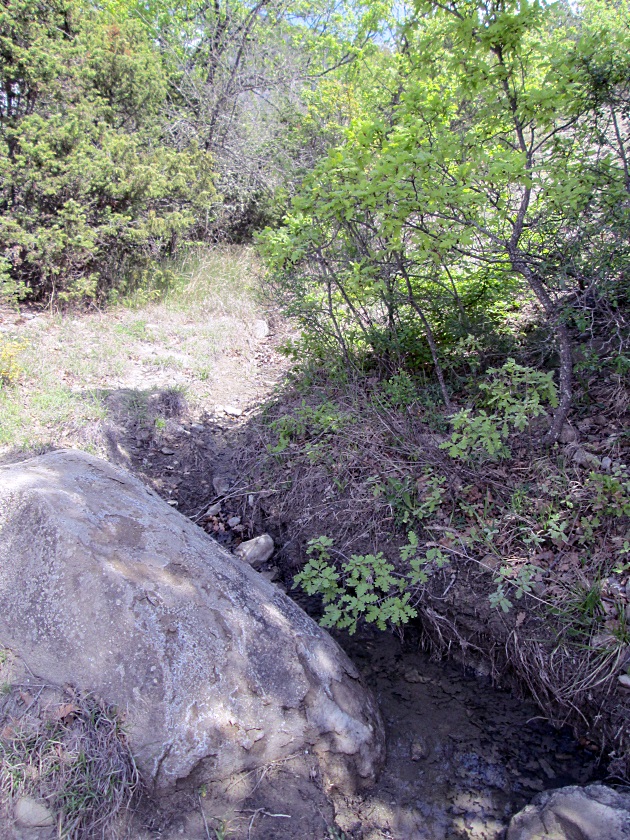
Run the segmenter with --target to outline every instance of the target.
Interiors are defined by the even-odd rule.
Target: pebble
[[[406,682],[411,683],[424,683],[428,682],[428,678],[423,677],[417,669],[410,669],[403,674],[404,678]]]
[[[429,752],[427,745],[422,739],[416,738],[411,742],[410,756],[412,761],[416,762],[424,759],[428,756]]]
[[[236,549],[234,553],[243,560],[253,566],[261,565],[271,558],[275,548],[273,540],[269,534],[263,534],[242,543]]]
[[[216,494],[220,496],[225,495],[229,491],[230,487],[230,481],[224,476],[218,475],[213,478],[212,483],[214,489]]]
[[[268,323],[262,319],[254,321],[252,329],[253,334],[256,339],[261,340],[267,338],[270,334],[270,329]]]
[[[607,456],[602,459],[601,464],[602,469],[607,472],[611,472],[610,471],[612,467],[612,459]]]
[[[567,422],[562,427],[559,438],[561,443],[566,444],[571,443],[576,441],[578,436],[576,430],[571,426]]]
[[[174,455],[175,451],[174,450],[167,447],[164,447],[160,450],[162,454],[167,455]]]
[[[34,828],[48,827],[54,825],[54,817],[50,809],[30,796],[23,796],[17,801],[14,812],[14,816],[17,823],[23,827]]]
[[[625,688],[626,688],[630,689],[630,675],[626,674],[623,674],[618,677],[618,682]]]
[[[241,517],[239,516],[234,516],[230,518],[229,518],[227,522],[228,526],[232,528],[236,527],[236,526],[240,525],[241,521]]]
[[[220,501],[208,507],[203,517],[210,517],[218,515],[220,512],[222,506]]]
[[[590,467],[592,468],[600,466],[600,460],[594,455],[581,448],[579,448],[574,452],[572,460],[576,465],[584,467]]]
[[[178,501],[174,499],[169,499],[167,502],[168,505],[173,507],[177,507],[178,505]]]
[[[229,416],[239,417],[243,414],[243,410],[239,408],[231,406],[223,406],[223,412]]]

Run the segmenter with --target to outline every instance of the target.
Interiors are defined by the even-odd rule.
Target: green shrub
[[[432,547],[420,555],[418,538],[414,532],[409,532],[407,545],[401,547],[401,572],[379,552],[375,554],[345,556],[333,550],[333,540],[325,536],[311,540],[307,552],[311,558],[294,580],[295,585],[300,585],[309,595],[321,595],[325,608],[321,624],[325,627],[336,627],[354,633],[360,620],[375,624],[383,631],[389,625],[398,626],[406,623],[417,615],[413,601],[433,572],[447,564],[449,560],[438,547]]]
[[[513,430],[524,431],[528,426],[531,419],[545,413],[544,402],[554,407],[558,405],[557,392],[552,373],[539,371],[516,363],[514,359],[509,359],[502,367],[487,370],[491,381],[481,383],[479,387],[483,394],[482,402],[489,410],[481,409],[475,414],[469,409],[464,409],[456,413],[452,420],[453,431],[449,439],[439,446],[446,449],[451,457],[467,461],[489,458],[493,460],[509,457],[511,453],[506,441]]]
[[[165,104],[167,81],[159,54],[142,27],[130,20],[118,26],[96,11],[87,12],[76,0],[50,0],[40,3],[16,0],[0,10],[0,131],[0,250],[4,256],[0,266],[0,292],[5,299],[48,298],[52,301],[100,297],[114,287],[136,282],[152,260],[173,249],[179,240],[193,234],[200,208],[206,212],[214,197],[212,159],[193,144],[177,149],[168,142],[160,113]]]

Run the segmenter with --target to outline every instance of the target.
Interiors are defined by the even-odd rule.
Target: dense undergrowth
[[[409,375],[344,374],[342,367],[309,365],[298,372],[256,427],[257,452],[250,450],[244,464],[254,488],[275,491],[261,503],[261,520],[279,536],[284,546],[285,578],[290,585],[318,598],[324,625],[354,631],[359,621],[373,622],[380,628],[402,631],[408,622],[421,625],[427,645],[437,654],[451,654],[499,680],[527,688],[553,722],[570,722],[592,748],[610,751],[612,773],[628,775],[627,719],[629,711],[619,679],[630,669],[630,441],[628,430],[630,399],[627,373],[617,353],[602,350],[596,339],[575,335],[578,352],[576,400],[558,442],[547,449],[540,444],[550,424],[555,392],[551,374],[523,365],[540,351],[534,330],[527,341],[502,366],[488,368],[483,359],[460,358],[446,379],[452,394],[451,413],[445,412],[437,382]],[[261,436],[268,453],[260,459]]]

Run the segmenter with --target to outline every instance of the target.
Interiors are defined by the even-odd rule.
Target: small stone
[[[218,496],[222,496],[229,492],[230,486],[230,481],[224,476],[218,475],[213,478],[212,483],[215,492]]]
[[[583,467],[590,467],[592,468],[600,466],[600,461],[596,456],[580,447],[574,452],[572,460],[576,465]]]
[[[222,505],[220,501],[208,507],[204,515],[204,518],[208,518],[216,516],[220,513]]]
[[[608,633],[601,633],[593,636],[591,640],[591,648],[611,648],[615,646],[617,642],[616,638],[612,634]]]
[[[14,816],[17,823],[23,827],[34,828],[46,827],[54,825],[54,816],[50,809],[42,803],[29,796],[22,796],[15,805]]]
[[[261,565],[271,558],[275,548],[273,540],[268,534],[263,534],[244,542],[239,545],[235,551],[237,556],[254,567]]]
[[[178,506],[178,501],[174,499],[170,499],[166,501],[169,506],[176,507]]]
[[[225,405],[223,411],[229,416],[239,417],[243,414],[243,410],[239,408]]]
[[[545,759],[541,757],[539,761],[540,766],[547,777],[547,778],[551,780],[556,779],[557,775],[549,763]]]
[[[162,454],[170,456],[175,454],[174,450],[167,447],[164,447],[160,450]]]
[[[280,570],[274,565],[271,569],[261,572],[261,575],[269,581],[273,582],[278,579],[280,574]]]
[[[260,319],[253,322],[252,331],[255,338],[259,340],[262,340],[268,337],[270,333],[270,329],[268,323],[264,319]]]
[[[630,675],[626,674],[623,674],[618,677],[618,682],[625,688],[626,688],[630,689]]]
[[[239,516],[234,516],[230,518],[229,518],[227,523],[229,527],[234,528],[239,525],[240,525],[241,521],[241,517]]]
[[[406,682],[413,683],[423,683],[427,681],[420,673],[416,668],[412,668],[404,673],[404,678]]]
[[[421,738],[415,738],[411,745],[410,753],[412,761],[416,762],[424,759],[428,756],[429,752],[427,745]]]
[[[565,444],[572,443],[576,441],[578,436],[576,430],[571,426],[567,423],[565,423],[562,428],[559,439],[561,443]]]
[[[522,776],[521,775],[520,780],[524,787],[533,790],[542,791],[544,788],[544,784],[541,779]]]
[[[612,460],[610,457],[606,456],[602,459],[601,464],[601,468],[605,471],[609,473],[612,467]]]

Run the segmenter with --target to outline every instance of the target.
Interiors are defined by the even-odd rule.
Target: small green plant
[[[625,469],[621,466],[614,469],[611,475],[594,472],[590,472],[588,485],[594,492],[593,509],[607,515],[618,517],[625,516],[630,516],[630,477]]]
[[[492,381],[480,383],[479,388],[483,392],[482,407],[475,415],[470,408],[459,411],[452,419],[453,431],[449,440],[439,445],[442,449],[446,449],[451,457],[467,461],[487,458],[494,460],[510,457],[510,451],[507,440],[512,430],[524,431],[532,419],[544,413],[544,403],[557,407],[557,392],[552,373],[545,373],[532,368],[520,365],[510,358],[502,367],[487,370]]]
[[[373,498],[384,497],[390,507],[395,520],[398,525],[411,525],[414,520],[421,521],[436,514],[444,502],[446,478],[435,474],[429,466],[424,471],[422,476],[415,481],[409,473],[402,476],[388,476],[384,479],[372,475],[366,482],[371,486]]]
[[[119,334],[129,336],[141,340],[145,340],[150,337],[147,331],[147,323],[145,319],[140,319],[127,324],[125,323],[115,324],[114,331]]]
[[[418,401],[418,390],[412,378],[408,373],[403,371],[391,377],[380,384],[380,390],[387,402],[396,408],[402,408],[411,406]]]
[[[504,612],[509,612],[513,605],[509,595],[519,601],[525,594],[529,594],[533,591],[534,579],[543,571],[535,564],[526,563],[517,568],[505,565],[501,566],[494,578],[494,582],[497,588],[489,597],[491,607],[500,608]]]
[[[360,620],[376,624],[379,629],[385,630],[387,625],[398,626],[406,623],[418,614],[412,602],[435,570],[440,569],[450,561],[440,548],[434,547],[421,554],[417,535],[410,531],[407,544],[400,549],[403,572],[399,572],[381,553],[347,556],[333,550],[333,540],[325,536],[310,540],[307,552],[311,558],[294,580],[294,585],[300,585],[309,595],[321,595],[325,608],[321,626],[347,629],[353,635]]]
[[[340,431],[343,426],[350,421],[349,417],[342,414],[332,402],[327,401],[315,407],[302,400],[300,407],[292,414],[287,414],[271,422],[271,429],[279,436],[276,444],[267,448],[271,454],[279,454],[285,451],[291,442],[324,435],[330,435]]]

